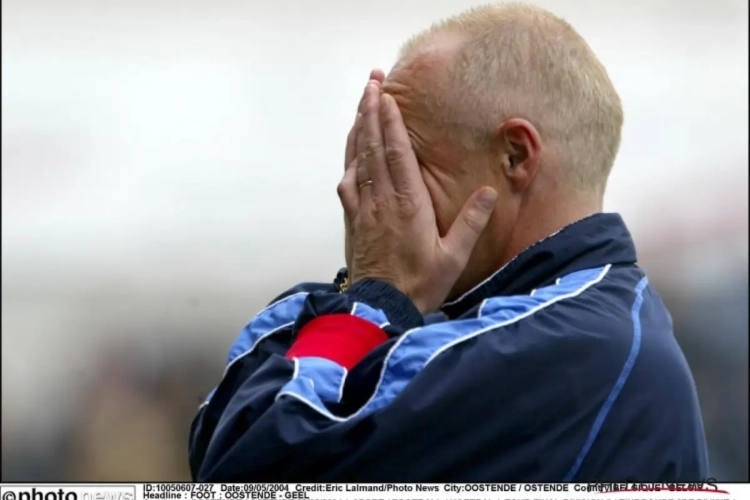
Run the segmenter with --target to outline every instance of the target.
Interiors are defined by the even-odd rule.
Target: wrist
[[[344,293],[353,301],[363,303],[383,311],[391,324],[408,330],[423,325],[423,316],[415,303],[405,294],[397,288],[386,281],[373,279],[362,279],[350,285]]]

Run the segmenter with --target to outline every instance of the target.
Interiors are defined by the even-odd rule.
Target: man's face
[[[423,178],[432,198],[440,234],[444,235],[458,214],[463,204],[457,202],[463,195],[462,191],[466,184],[462,178],[460,165],[466,161],[466,157],[449,139],[436,123],[429,106],[430,83],[441,69],[441,61],[437,54],[431,54],[398,62],[383,82],[383,91],[393,96],[398,105],[421,169]],[[465,194],[467,199],[471,191]]]
[[[430,85],[441,77],[441,71],[445,71],[451,52],[443,46],[407,60],[399,61],[387,76],[383,84],[383,91],[392,95],[398,104],[420,166],[423,178],[432,198],[438,228],[441,236],[445,235],[472,194],[483,186],[490,185],[499,190],[499,199],[489,227],[476,246],[465,272],[458,281],[451,297],[460,294],[482,279],[496,258],[497,253],[502,251],[501,242],[506,240],[512,223],[509,193],[502,190],[503,183],[493,163],[494,159],[490,151],[471,151],[437,125],[430,111]]]

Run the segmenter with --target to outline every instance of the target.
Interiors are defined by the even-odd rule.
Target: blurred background
[[[343,264],[342,216],[334,189],[341,176],[344,144],[365,79],[373,66],[390,68],[401,42],[433,21],[475,4],[468,0],[381,0],[369,3],[338,0],[203,0],[2,0],[2,479],[8,481],[83,480],[187,480],[187,429],[200,401],[221,377],[227,347],[247,321],[276,294],[299,281],[329,281]],[[709,442],[713,477],[748,481],[748,3],[744,0],[541,0],[537,3],[568,19],[588,41],[605,64],[624,101],[626,119],[622,147],[608,191],[607,210],[622,212],[634,235],[642,263],[673,312],[677,336],[695,373]]]

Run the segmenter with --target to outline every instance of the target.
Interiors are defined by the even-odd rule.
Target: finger
[[[360,201],[359,196],[359,191],[357,183],[357,174],[355,168],[350,168],[345,171],[344,175],[337,188],[337,192],[344,210],[346,220],[351,221],[356,215],[359,209],[359,205]]]
[[[381,76],[375,73],[381,70],[373,70],[371,73],[370,78],[367,83],[367,85],[375,85],[379,90],[381,85],[384,78],[384,73],[381,79],[377,79]],[[358,112],[364,114],[364,105],[367,94],[366,90],[368,86],[366,86],[358,105]],[[377,78],[373,78],[374,75]],[[382,74],[382,70],[380,73]]]
[[[483,187],[471,196],[462,209],[457,218],[442,241],[444,246],[461,270],[465,267],[478,239],[486,227],[494,210],[497,192],[489,187]]]
[[[385,78],[385,74],[383,70],[379,69],[376,68],[371,71],[370,76],[370,80],[378,81],[381,85],[382,84]]]
[[[364,188],[368,190],[388,191],[390,184],[388,169],[385,157],[379,110],[380,97],[379,88],[374,84],[368,83],[365,91],[366,95],[363,105],[363,113],[362,126],[357,139],[357,161],[358,183],[360,184],[368,180],[372,180],[373,186]]]
[[[423,183],[418,162],[414,153],[409,135],[404,124],[403,119],[395,99],[390,94],[382,94],[380,102],[380,113],[383,133],[384,151],[392,184],[397,193],[410,194],[415,191],[415,187]]]
[[[362,117],[361,113],[358,113],[354,123],[347,137],[345,152],[345,170],[352,166],[356,158],[356,145],[357,135],[361,126]]]

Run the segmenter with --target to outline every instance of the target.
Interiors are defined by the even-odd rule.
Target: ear
[[[517,118],[511,118],[502,123],[498,129],[496,137],[499,142],[500,150],[500,159],[503,172],[513,190],[517,192],[524,191],[531,183],[537,172],[542,147],[540,135],[534,126],[525,119]]]

